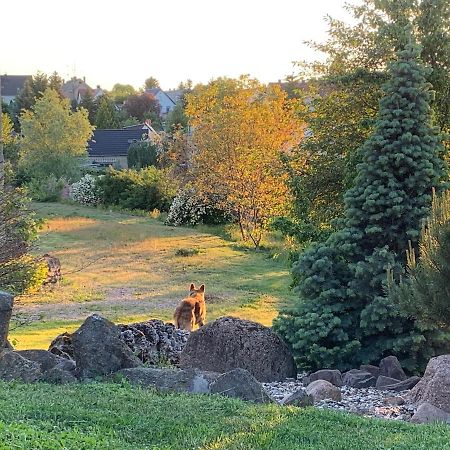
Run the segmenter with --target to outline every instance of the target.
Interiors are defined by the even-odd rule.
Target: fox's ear
[[[205,286],[203,283],[198,290],[201,292],[204,292],[205,290]]]
[[[190,287],[190,291],[191,291],[195,290],[195,286],[194,283],[191,283]]]

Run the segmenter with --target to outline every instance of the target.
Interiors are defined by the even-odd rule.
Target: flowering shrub
[[[97,178],[92,175],[87,174],[77,182],[71,185],[71,193],[70,195],[71,199],[78,203],[86,205],[90,205],[94,206],[100,203],[99,189],[97,183]]]

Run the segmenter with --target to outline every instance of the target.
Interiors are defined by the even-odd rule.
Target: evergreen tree
[[[88,115],[89,121],[92,125],[93,123],[94,125],[98,106],[92,95],[92,93],[88,90],[85,94],[81,101],[79,106],[82,107],[88,111]]]
[[[275,323],[276,329],[291,343],[299,363],[310,368],[325,367],[350,368],[362,363],[378,363],[381,358],[390,354],[397,354],[407,368],[415,369],[433,355],[440,343],[440,334],[438,329],[425,330],[390,304],[385,295],[387,269],[391,269],[395,277],[399,275],[405,262],[403,256],[409,240],[416,248],[422,221],[430,211],[432,187],[439,187],[444,174],[442,159],[438,156],[442,150],[439,133],[430,125],[429,93],[425,69],[420,60],[418,47],[407,45],[406,49],[398,54],[398,59],[389,66],[390,80],[385,85],[374,132],[359,150],[362,163],[358,165],[354,187],[348,190],[345,196],[345,217],[342,221],[342,228],[331,235],[325,243],[315,245],[303,253],[292,270],[298,282],[297,290],[299,297],[296,303],[282,313]]]
[[[114,102],[110,100],[108,96],[103,95],[100,100],[98,109],[95,120],[95,126],[100,129],[115,129],[119,128],[119,122]]]

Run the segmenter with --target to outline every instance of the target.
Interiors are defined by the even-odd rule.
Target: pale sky
[[[220,76],[236,77],[242,74],[249,74],[263,82],[276,81],[293,72],[292,61],[311,59],[315,56],[302,42],[309,39],[323,41],[326,37],[326,25],[323,19],[326,14],[339,18],[348,19],[343,7],[345,0],[108,0],[0,0],[1,41],[0,46],[0,73],[21,75],[34,74],[39,70],[48,74],[56,70],[65,80],[74,75],[86,78],[86,82],[94,88],[98,84],[109,90],[115,83],[131,84],[138,89],[150,75],[157,78],[163,89],[176,88],[179,82],[191,78],[194,83],[205,82]]]

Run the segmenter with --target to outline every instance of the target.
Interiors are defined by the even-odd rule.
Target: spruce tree
[[[308,368],[333,367],[344,369],[354,367],[361,363],[378,363],[381,358],[390,354],[398,356],[409,369],[415,369],[433,355],[439,344],[439,331],[435,329],[424,329],[389,303],[385,293],[388,268],[398,277],[405,264],[405,250],[410,242],[417,247],[422,222],[430,210],[433,187],[438,188],[444,175],[444,166],[440,157],[442,150],[439,133],[430,124],[430,95],[426,81],[426,71],[419,58],[419,48],[409,44],[389,67],[390,80],[385,85],[374,132],[359,150],[362,163],[357,166],[357,174],[354,185],[345,195],[345,215],[340,228],[323,243],[315,245],[303,253],[293,268],[299,296],[295,304],[283,311],[273,325],[292,345],[299,364]]]
[[[115,106],[113,101],[112,101],[105,95],[103,95],[100,100],[98,109],[95,120],[95,126],[100,129],[115,129],[119,128],[119,123]]]

